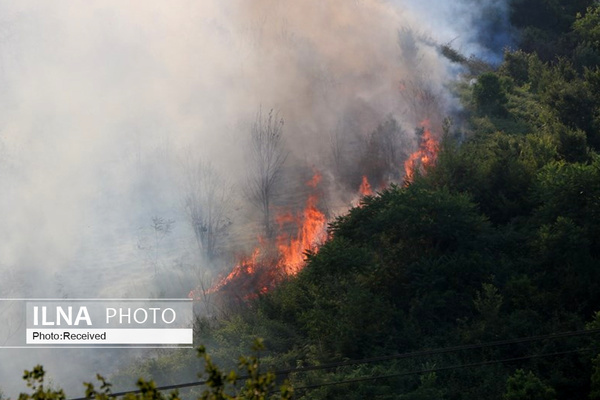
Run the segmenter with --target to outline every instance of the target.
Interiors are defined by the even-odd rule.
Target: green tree
[[[589,396],[590,400],[600,400],[600,354],[592,360],[592,364],[593,368],[591,378],[591,388]]]
[[[260,372],[260,366],[259,351],[264,349],[262,340],[257,339],[252,347],[254,355],[246,357],[241,357],[238,364],[244,375],[240,375],[234,371],[227,373],[222,372],[214,363],[203,346],[198,348],[198,355],[205,360],[206,388],[202,393],[198,400],[243,400],[292,399],[293,389],[285,382],[277,389],[275,373],[269,372]],[[66,397],[62,389],[47,388],[44,384],[45,371],[39,364],[30,371],[25,371],[23,378],[33,393],[23,393],[19,394],[19,400],[65,400]],[[181,400],[177,391],[172,391],[168,395],[157,389],[155,382],[140,378],[137,382],[138,393],[130,393],[124,396],[123,400]],[[98,389],[91,383],[84,383],[87,398],[97,400],[108,400],[113,398],[110,384],[100,375],[96,375],[100,384]],[[243,385],[239,386],[235,385],[243,379]]]
[[[556,397],[555,390],[545,384],[536,376],[530,371],[526,373],[521,369],[518,369],[514,374],[507,379],[506,391],[503,397],[506,400],[554,400]]]
[[[557,56],[567,56],[573,48],[573,44],[569,34],[578,12],[583,12],[596,2],[593,0],[510,0],[510,19],[513,26],[519,30],[519,47],[525,51],[538,54],[542,60],[547,61],[555,60]]]
[[[20,393],[19,400],[64,400],[66,397],[62,389],[57,389],[49,388],[44,386],[44,380],[45,372],[42,366],[38,365],[32,369],[34,370],[24,372],[23,378],[26,382],[28,388],[32,390],[31,394]]]
[[[588,7],[585,13],[577,13],[576,20],[573,24],[573,29],[579,40],[583,41],[588,43],[596,49],[600,49],[600,6],[596,6],[594,7]]]
[[[435,372],[424,375],[420,377],[420,384],[418,388],[412,392],[399,397],[400,400],[426,400],[439,399],[443,398],[444,394],[443,390],[439,388],[437,381],[437,376]]]
[[[560,122],[570,128],[576,130],[581,130],[586,133],[588,139],[595,139],[595,123],[594,119],[597,105],[594,96],[589,87],[584,80],[575,77],[575,71],[570,63],[565,63],[556,67],[551,75],[553,77],[551,82],[546,85],[541,96],[541,101],[553,109]],[[591,144],[595,144],[592,140]]]
[[[481,115],[503,116],[507,114],[506,107],[507,99],[506,94],[501,85],[500,80],[497,74],[491,72],[487,72],[479,76],[473,87],[473,99],[475,110]]]
[[[260,373],[260,360],[258,356],[258,352],[264,349],[263,340],[256,339],[252,348],[255,354],[247,357],[241,357],[239,361],[239,367],[245,374],[244,378],[234,371],[227,373],[222,372],[214,363],[202,345],[198,350],[199,356],[204,359],[205,365],[206,382],[208,389],[203,392],[199,399],[204,400],[254,400],[277,399],[291,399],[293,392],[290,386],[283,384],[275,394],[276,386],[276,376],[273,372]],[[243,379],[243,385],[237,390],[236,384]]]
[[[501,73],[511,77],[519,85],[523,85],[529,81],[529,67],[531,55],[521,50],[515,51],[505,51],[504,56],[504,60],[499,69],[499,73]]]

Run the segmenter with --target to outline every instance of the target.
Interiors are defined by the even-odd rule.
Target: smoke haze
[[[331,165],[331,141],[337,134],[350,147],[390,117],[398,122],[406,146],[414,145],[414,128],[426,117],[439,129],[442,119],[459,108],[445,86],[457,73],[438,52],[435,43],[450,43],[463,52],[496,61],[510,39],[505,1],[371,0],[141,1],[6,1],[0,2],[0,268],[0,297],[123,297],[186,296],[190,287],[183,283],[187,269],[211,269],[198,263],[192,231],[181,209],[181,170],[186,153],[211,164],[234,188],[244,186],[249,131],[258,111],[276,110],[283,119],[289,162],[317,168],[336,180]],[[80,383],[98,372],[106,374],[123,359],[101,350],[55,351],[0,349],[0,386],[11,396],[24,387],[14,384],[22,370],[41,362],[70,397],[82,394]],[[152,225],[153,216],[174,221],[171,234],[158,236]],[[235,209],[240,216],[249,214],[239,189]],[[488,14],[496,15],[493,26],[478,24]],[[179,270],[157,279],[156,271]],[[0,327],[0,342],[10,329]]]

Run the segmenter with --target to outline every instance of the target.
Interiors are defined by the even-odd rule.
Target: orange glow
[[[189,297],[199,300],[201,294],[209,294],[218,292],[222,290],[235,290],[236,295],[240,295],[245,299],[253,298],[258,293],[264,294],[285,276],[297,274],[304,267],[304,251],[309,250],[316,250],[318,245],[326,238],[327,218],[318,208],[318,197],[315,193],[308,196],[304,210],[296,214],[288,212],[278,214],[275,219],[280,231],[276,238],[274,243],[267,243],[263,238],[259,237],[259,244],[255,249],[250,257],[241,260],[229,274],[203,293],[196,289],[191,291]],[[316,188],[321,180],[321,175],[317,170],[311,180],[305,183],[310,187]],[[273,252],[268,249],[276,249],[276,256],[272,256]]]
[[[260,254],[260,249],[261,248],[257,247],[249,258],[242,259],[239,264],[235,266],[233,270],[223,279],[216,285],[210,288],[208,292],[212,293],[216,292],[228,283],[245,275],[252,275],[256,272],[256,268],[258,257]]]
[[[373,192],[370,184],[366,176],[363,175],[361,184],[359,188],[359,192],[361,196],[369,196],[373,194]]]
[[[414,178],[415,171],[419,170],[426,171],[426,169],[435,164],[439,148],[439,142],[433,137],[430,126],[429,120],[424,120],[421,124],[424,131],[419,144],[419,149],[412,153],[404,163],[405,173],[405,183],[411,183]]]
[[[189,292],[189,297],[200,301],[204,295],[220,292],[227,292],[236,297],[247,300],[266,293],[285,277],[297,275],[305,265],[304,255],[306,251],[318,252],[318,247],[327,237],[327,218],[319,208],[318,187],[322,180],[320,172],[315,170],[312,178],[305,183],[313,192],[307,197],[304,209],[298,212],[286,211],[277,213],[275,217],[278,234],[271,241],[259,236],[258,244],[249,257],[241,258],[229,274],[208,289],[197,288]],[[423,131],[419,141],[419,148],[411,154],[404,163],[405,175],[405,184],[413,182],[416,171],[426,172],[429,167],[435,164],[440,145],[432,133],[429,120],[424,120],[421,124]],[[366,175],[362,179],[358,190],[361,197],[374,195],[374,191]]]
[[[187,297],[196,300],[201,300],[203,296],[217,292],[222,288],[226,286],[230,283],[243,278],[245,276],[255,275],[256,271],[257,261],[260,255],[260,247],[257,247],[249,258],[242,258],[240,261],[226,277],[220,280],[214,285],[208,289],[203,290],[200,286],[190,291]]]
[[[319,171],[315,170],[314,169],[314,174],[312,178],[307,183],[306,181],[306,185],[312,188],[316,188],[320,182],[322,178],[322,176]]]
[[[272,241],[259,237],[258,243],[251,256],[241,259],[229,274],[208,289],[197,288],[189,292],[189,297],[200,301],[204,295],[220,292],[227,292],[237,297],[247,300],[266,293],[285,277],[297,275],[305,265],[304,255],[306,251],[318,252],[318,246],[327,238],[327,218],[319,208],[318,187],[322,180],[322,175],[315,170],[312,178],[305,183],[313,192],[307,197],[304,209],[298,212],[286,211],[277,213],[275,220],[279,232]],[[411,154],[404,163],[405,175],[405,184],[409,184],[413,181],[416,171],[426,172],[428,168],[435,164],[440,145],[432,133],[429,120],[424,120],[421,124],[423,131],[419,141],[419,148]],[[362,179],[358,190],[361,197],[375,194],[366,175]]]
[[[280,234],[277,238],[277,246],[280,256],[279,267],[288,275],[294,275],[298,273],[304,265],[304,252],[309,249],[315,250],[317,245],[325,239],[326,233],[327,220],[325,216],[317,207],[318,199],[316,195],[310,195],[307,200],[306,206],[302,213],[294,217],[288,213],[283,215],[277,219],[281,226],[286,223],[293,222],[297,227],[297,233],[291,237],[284,233]]]

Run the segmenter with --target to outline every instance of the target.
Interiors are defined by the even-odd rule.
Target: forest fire
[[[206,291],[207,294],[214,293],[218,291],[230,282],[241,279],[245,279],[246,277],[254,275],[256,271],[256,267],[258,264],[258,260],[260,253],[260,247],[257,247],[250,257],[241,259],[239,264],[237,264],[231,272],[223,279]],[[203,293],[197,293],[198,288],[190,292],[189,297],[196,299]]]
[[[304,209],[297,213],[287,212],[278,214],[275,219],[280,232],[272,242],[259,237],[259,244],[254,250],[250,257],[242,259],[226,277],[220,280],[210,288],[203,292],[198,288],[191,291],[188,297],[199,300],[202,294],[209,294],[221,291],[231,291],[245,299],[254,297],[258,292],[265,293],[277,283],[287,276],[297,274],[302,268],[304,264],[304,253],[308,250],[316,251],[320,243],[326,239],[327,217],[318,208],[319,197],[313,193],[308,196]],[[317,187],[322,178],[319,172],[315,172],[312,178],[305,184],[313,189]]]
[[[288,275],[296,275],[301,269],[304,262],[304,251],[311,249],[316,249],[316,245],[320,243],[325,239],[326,235],[327,220],[324,214],[317,208],[318,198],[316,195],[310,195],[307,200],[306,205],[302,213],[290,219],[290,215],[286,214],[283,219],[278,218],[278,222],[282,228],[288,223],[292,223],[298,227],[297,232],[293,237],[284,233],[277,236],[277,245],[280,256],[279,268],[284,271]]]
[[[318,247],[327,237],[327,217],[319,208],[319,187],[323,176],[315,169],[312,176],[305,184],[311,192],[307,197],[302,211],[292,211],[278,212],[274,218],[276,234],[269,239],[259,236],[258,243],[251,256],[242,258],[229,274],[208,289],[203,291],[199,288],[192,290],[188,296],[198,300],[203,295],[219,292],[227,292],[233,297],[248,299],[254,297],[260,293],[265,293],[287,276],[293,276],[299,273],[304,266],[306,251],[318,251]],[[404,162],[405,176],[404,180],[406,184],[412,182],[417,171],[424,172],[436,162],[439,144],[432,134],[429,119],[420,123],[419,148]],[[358,190],[361,197],[374,195],[374,191],[366,175],[363,175]]]
[[[307,182],[306,181],[306,185],[312,188],[316,188],[321,181],[322,180],[322,176],[318,170],[313,170],[314,174],[312,178]]]
[[[371,186],[368,180],[367,176],[363,175],[362,178],[361,184],[359,188],[359,192],[361,196],[368,196],[373,195],[373,191]]]
[[[431,129],[429,120],[425,120],[421,122],[421,128],[424,130],[420,139],[419,149],[411,154],[408,159],[404,162],[405,174],[405,183],[410,183],[413,181],[415,172],[419,170],[424,171],[435,163],[439,149],[439,143],[433,136]]]

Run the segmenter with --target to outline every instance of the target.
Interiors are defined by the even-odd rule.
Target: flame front
[[[286,276],[295,275],[304,267],[304,255],[307,250],[317,251],[320,244],[326,239],[327,231],[327,219],[324,213],[318,208],[319,200],[316,190],[322,179],[321,174],[315,170],[311,179],[305,185],[311,188],[313,193],[308,196],[305,207],[301,212],[295,213],[289,211],[279,213],[275,219],[280,232],[275,239],[269,242],[259,237],[259,244],[254,250],[251,256],[241,260],[226,277],[222,278],[208,290],[202,291],[198,288],[191,291],[189,297],[200,300],[201,295],[213,293],[223,290],[229,291],[245,299],[254,297],[259,293],[265,293]],[[406,184],[412,182],[416,171],[425,171],[436,162],[439,144],[432,134],[429,119],[420,123],[423,130],[419,143],[419,148],[408,157],[404,164]],[[366,175],[362,179],[359,189],[360,196],[373,195],[373,191]]]
[[[326,236],[326,232],[327,220],[325,216],[317,207],[318,199],[316,195],[310,195],[307,200],[305,208],[302,213],[293,219],[298,229],[294,237],[284,234],[280,234],[277,238],[277,247],[281,256],[279,264],[282,269],[288,275],[295,275],[302,269],[304,262],[304,252],[309,249],[316,250],[316,246],[324,240]],[[284,220],[278,219],[279,224],[289,222],[289,214],[285,214]]]
[[[276,238],[274,243],[270,243],[259,237],[259,244],[254,250],[251,256],[240,261],[227,276],[220,280],[204,293],[209,294],[230,288],[246,299],[256,296],[257,288],[260,293],[266,293],[270,288],[284,277],[290,275],[296,275],[304,265],[304,254],[306,250],[316,251],[319,245],[326,237],[327,219],[324,213],[319,210],[318,205],[319,199],[316,194],[312,194],[307,197],[305,208],[297,214],[290,212],[281,213],[275,218],[281,232]],[[305,183],[312,188],[316,188],[322,179],[320,174],[317,170],[310,181]],[[199,300],[203,293],[197,288],[190,292],[189,297]],[[275,257],[271,251],[274,246],[275,250]]]
[[[367,178],[367,176],[363,175],[361,184],[359,188],[359,192],[361,196],[369,196],[373,194],[373,191],[369,182]]]
[[[258,246],[253,252],[253,253],[250,257],[242,259],[239,264],[237,264],[229,274],[217,284],[212,287],[208,290],[208,293],[212,293],[216,292],[229,283],[244,276],[252,275],[256,273],[257,260],[260,254],[260,249]]]
[[[413,181],[415,172],[420,169],[424,171],[435,164],[439,148],[439,143],[433,136],[430,126],[429,120],[424,120],[421,124],[423,131],[418,150],[411,154],[404,164],[405,172],[405,182],[409,183]]]

